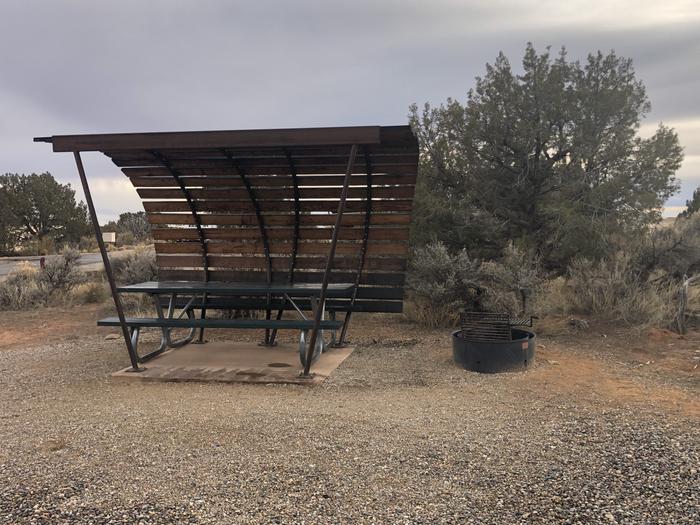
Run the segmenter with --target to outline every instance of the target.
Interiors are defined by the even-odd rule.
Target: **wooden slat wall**
[[[255,209],[240,174],[244,173],[251,186],[262,215],[269,244],[274,281],[285,282],[288,278],[294,239],[295,207],[292,171],[287,155],[291,156],[299,187],[300,225],[294,282],[321,282],[328,252],[350,146],[240,149],[231,150],[201,149],[160,150],[156,153],[136,150],[106,152],[131,181],[142,199],[152,228],[160,279],[199,280],[204,278],[202,244],[190,206],[179,184],[184,186],[195,208],[207,248],[211,280],[265,282],[267,264]],[[401,311],[411,215],[419,153],[415,139],[402,128],[382,128],[382,144],[369,146],[368,153],[372,170],[372,210],[365,262],[357,297],[356,309],[367,311]],[[331,277],[331,282],[355,282],[363,240],[368,191],[365,156],[361,148],[354,166]],[[337,310],[347,306],[347,300],[335,298],[329,304]],[[164,157],[170,166],[166,168],[158,156]],[[227,152],[234,158],[235,165],[226,156]]]

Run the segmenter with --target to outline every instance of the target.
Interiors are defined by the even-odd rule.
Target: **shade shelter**
[[[148,356],[137,355],[138,333],[144,325],[163,328],[164,340],[160,351],[184,342],[170,340],[169,329],[185,327],[198,330],[201,342],[205,328],[231,327],[264,329],[264,344],[274,344],[277,330],[293,328],[301,330],[302,362],[307,375],[323,329],[337,332],[336,343],[343,345],[353,312],[402,312],[410,219],[418,164],[418,142],[408,126],[356,127],[83,135],[39,137],[35,141],[52,143],[55,152],[73,152],[119,316],[103,323],[121,326],[134,371]],[[82,151],[100,151],[110,158],[132,182],[143,202],[155,244],[159,282],[118,288],[114,281],[80,155]],[[120,293],[149,293],[155,297],[160,313],[155,319],[132,319],[124,317]],[[207,319],[207,311],[224,308],[264,309],[266,319],[244,320]],[[301,317],[295,323],[282,317],[285,310],[296,312]],[[173,315],[179,307],[183,316]]]

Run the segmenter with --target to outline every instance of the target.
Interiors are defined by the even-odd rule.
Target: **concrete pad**
[[[131,372],[130,367],[111,374],[115,378],[134,381],[187,381],[306,384],[310,385],[322,383],[353,351],[351,347],[333,348],[326,352],[311,366],[311,377],[302,377],[297,344],[281,343],[274,347],[266,347],[248,342],[211,342],[204,344],[190,344],[180,348],[170,350],[154,358],[143,365],[145,370],[141,372]]]

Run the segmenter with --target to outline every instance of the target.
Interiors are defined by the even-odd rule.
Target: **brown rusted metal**
[[[287,159],[289,166],[289,170],[292,178],[294,201],[294,222],[293,245],[289,263],[289,272],[287,278],[288,283],[294,283],[294,273],[299,242],[300,224],[300,195],[297,174],[293,159],[290,153],[285,149],[284,153]],[[269,340],[270,344],[274,344],[277,334],[277,330],[273,329]],[[284,308],[279,308],[275,319],[280,320],[284,312]],[[290,298],[286,297],[285,302]]]
[[[176,170],[174,170],[166,157],[156,150],[149,151],[166,169],[177,183],[182,193],[185,197],[191,213],[202,249],[203,273],[205,282],[209,281],[210,272],[209,271],[209,258],[208,254],[207,243],[202,230],[201,220],[195,207],[190,191],[186,188]],[[207,310],[206,308],[207,296],[204,294],[200,311],[201,318],[205,320]],[[201,327],[199,332],[198,343],[204,343],[204,327]]]
[[[187,205],[191,213],[196,231],[201,245],[204,274],[204,280],[209,281],[209,269],[207,244],[202,229],[201,221],[194,204],[190,191],[186,188],[176,170],[174,170],[166,157],[156,150],[150,152],[163,166],[170,174],[176,182],[186,200]]]
[[[294,200],[294,232],[292,253],[290,259],[288,282],[293,282],[294,278],[294,273],[299,243],[300,221],[300,195],[297,172],[291,154],[287,151],[285,151],[290,171],[292,177]]]
[[[358,148],[356,144],[352,144],[350,151],[343,186],[338,204],[337,213],[327,260],[316,310],[314,313],[314,325],[308,345],[306,353],[306,359],[304,365],[304,375],[308,375],[309,373],[314,350],[319,333],[319,328],[323,314],[327,288],[335,254],[340,229],[342,225],[342,219],[345,208],[350,180],[354,163]]]
[[[126,345],[131,365],[131,371],[138,372],[145,370],[139,366],[139,360],[132,342],[130,331],[126,323],[122,305],[118,292],[111,265],[104,242],[101,230],[85,173],[80,153],[81,152],[75,151],[74,156],[77,168],[83,189],[89,213],[94,229],[97,242],[105,269],[111,293],[117,313],[124,340]]]
[[[251,184],[245,173],[231,153],[224,149],[221,150],[228,160],[238,173],[242,182],[246,188],[251,204],[253,205],[258,224],[261,241],[263,244],[264,255],[266,259],[266,276],[268,285],[272,282],[272,266],[269,242],[261,209]],[[267,297],[266,320],[271,319],[271,306],[272,298],[269,294]],[[266,329],[263,344],[267,345],[275,343],[271,338],[271,333],[269,329]]]
[[[377,144],[381,142],[379,126],[359,126],[353,127],[313,128],[219,131],[172,132],[158,133],[134,133],[87,135],[69,135],[35,138],[35,142],[51,142],[55,152],[121,150],[138,149],[207,148],[256,147],[286,147],[311,144],[321,146],[344,146],[348,144]]]

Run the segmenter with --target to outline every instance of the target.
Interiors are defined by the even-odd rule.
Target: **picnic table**
[[[138,344],[141,327],[160,328],[162,333],[160,346],[154,351],[138,358],[144,362],[170,348],[175,348],[191,342],[195,338],[196,329],[213,328],[238,328],[271,330],[292,329],[299,330],[299,352],[301,362],[305,364],[308,333],[314,326],[314,321],[308,318],[295,301],[301,297],[310,299],[314,314],[320,307],[321,314],[320,333],[311,359],[315,361],[328,346],[322,330],[332,330],[334,334],[331,343],[335,338],[335,331],[342,326],[342,322],[326,319],[326,301],[319,301],[324,288],[320,284],[304,283],[257,284],[253,283],[211,282],[149,281],[141,283],[118,287],[118,293],[145,293],[152,297],[157,313],[157,318],[124,318],[130,328],[131,342],[138,354]],[[206,310],[206,301],[217,296],[229,297],[233,296],[246,297],[264,296],[269,298],[278,297],[293,307],[297,315],[297,319],[209,319],[195,318],[195,309]],[[341,284],[329,284],[326,288],[326,297],[350,297],[354,287],[353,283]],[[109,317],[98,321],[98,326],[120,326],[121,322],[118,317]],[[189,328],[190,332],[185,338],[173,339],[171,333],[175,328]],[[177,312],[177,299],[185,295],[186,304]],[[164,310],[161,297],[168,295],[168,307]]]

